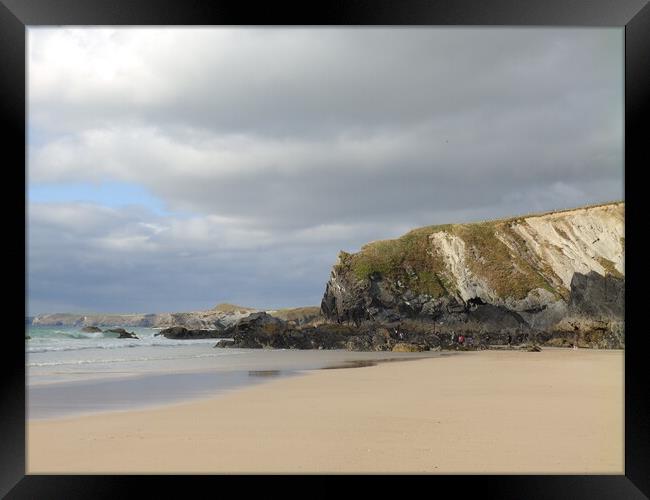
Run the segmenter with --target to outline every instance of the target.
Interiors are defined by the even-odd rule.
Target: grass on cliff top
[[[564,209],[551,210],[544,212],[531,213],[498,219],[494,219],[479,221],[474,221],[470,224],[481,223],[503,223],[522,222],[528,218],[533,218],[561,214],[563,213],[611,206],[624,206],[625,202],[621,200],[622,201],[615,201],[599,203]]]
[[[360,281],[366,279],[374,273],[378,273],[392,281],[400,280],[407,287],[415,292],[436,297],[455,292],[443,257],[436,252],[429,239],[430,234],[443,231],[461,238],[465,243],[467,265],[474,274],[486,281],[499,297],[525,298],[529,291],[536,288],[544,288],[552,293],[556,293],[552,286],[522,255],[525,251],[525,243],[509,228],[509,224],[499,221],[468,224],[428,226],[411,231],[398,239],[378,241],[363,246],[357,254],[341,253],[340,265],[349,268]],[[496,235],[497,231],[506,234],[513,243],[515,251],[511,251]]]
[[[468,267],[473,273],[487,282],[499,297],[524,298],[531,289],[544,288],[558,297],[567,292],[560,287],[556,289],[550,281],[554,274],[548,265],[541,263],[530,254],[523,238],[510,228],[514,224],[521,224],[528,218],[607,206],[624,207],[624,201],[617,201],[573,208],[473,223],[436,225],[415,229],[396,239],[379,241],[366,244],[355,254],[341,252],[338,266],[351,270],[357,279],[365,280],[376,272],[393,281],[399,280],[414,292],[438,297],[456,291],[443,258],[428,241],[431,234],[443,231],[461,238],[465,242]],[[612,266],[601,263],[612,275],[618,273]],[[497,237],[497,233],[506,238],[511,248]]]
[[[320,306],[305,306],[307,307],[285,308],[266,312],[270,315],[286,321],[308,320],[320,316]]]
[[[433,297],[439,297],[453,290],[448,290],[450,285],[445,275],[445,265],[442,257],[434,253],[429,243],[429,235],[435,232],[449,229],[451,225],[430,226],[414,230],[397,239],[372,242],[363,246],[359,252],[355,254],[341,253],[340,258],[341,265],[349,268],[354,274],[357,279],[364,280],[376,272],[386,277],[401,281],[405,286],[418,293],[427,294]]]
[[[226,313],[231,313],[239,311],[254,311],[256,309],[247,307],[226,303],[220,303],[213,308],[213,311],[216,311]]]

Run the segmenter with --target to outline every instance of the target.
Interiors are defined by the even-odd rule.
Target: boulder
[[[345,348],[350,351],[368,351],[373,350],[372,338],[368,336],[362,335],[356,335],[349,338],[345,343]]]
[[[392,352],[422,352],[428,350],[425,346],[417,344],[399,342],[392,347]]]
[[[178,339],[182,340],[187,339],[195,339],[218,338],[224,338],[224,332],[221,330],[204,330],[200,329],[194,330],[176,326],[178,327],[165,328],[153,336],[163,336],[170,339]]]
[[[121,328],[113,328],[115,329],[110,329],[106,330],[106,332],[115,333],[119,334],[118,338],[122,338],[139,339],[135,334],[134,332],[127,332],[125,329]]]

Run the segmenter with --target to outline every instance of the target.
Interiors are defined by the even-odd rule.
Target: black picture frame
[[[128,495],[143,485],[149,497],[161,491],[168,497],[176,491],[189,492],[211,491],[217,495],[226,478],[210,476],[79,476],[25,475],[25,370],[23,341],[17,332],[21,299],[26,301],[26,185],[24,168],[26,157],[26,27],[42,25],[383,25],[418,25],[625,26],[625,143],[626,267],[631,268],[626,280],[625,423],[625,475],[611,476],[588,475],[528,476],[424,476],[416,478],[433,495],[446,485],[453,488],[454,496],[464,496],[469,492],[489,498],[647,498],[650,494],[649,425],[648,402],[650,393],[642,378],[649,337],[640,324],[638,304],[643,294],[633,292],[644,282],[639,251],[644,215],[641,175],[647,164],[647,137],[642,132],[644,118],[650,115],[650,7],[647,0],[444,0],[353,0],[330,2],[270,2],[255,4],[230,0],[199,1],[141,0],[0,0],[0,115],[4,131],[2,135],[4,178],[12,177],[5,190],[12,198],[5,265],[16,277],[14,286],[5,288],[11,320],[3,339],[1,393],[0,495],[10,498],[111,498]],[[385,490],[388,477],[380,476],[368,481],[366,493]],[[226,482],[241,488],[251,485],[246,478],[229,477]],[[323,476],[315,479],[323,488],[310,487],[310,493],[328,494]],[[265,485],[277,484],[277,478],[266,477]],[[21,252],[25,268],[20,274]],[[25,291],[21,298],[16,290]]]

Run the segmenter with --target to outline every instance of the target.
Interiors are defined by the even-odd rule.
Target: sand
[[[515,351],[470,352],[439,358],[387,363],[369,367],[318,371],[245,388],[220,397],[145,410],[109,413],[80,417],[27,422],[27,473],[352,473],[499,473],[624,474],[624,352],[616,351],[546,349],[538,353]]]

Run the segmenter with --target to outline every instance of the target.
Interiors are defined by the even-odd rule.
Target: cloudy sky
[[[64,29],[28,28],[28,301],[30,314],[49,312],[157,312],[207,309],[222,301],[267,308],[319,304],[329,272],[339,250],[355,251],[365,242],[399,236],[411,228],[434,223],[461,222],[623,199],[623,29],[462,29],[456,28],[272,29],[232,28]]]

